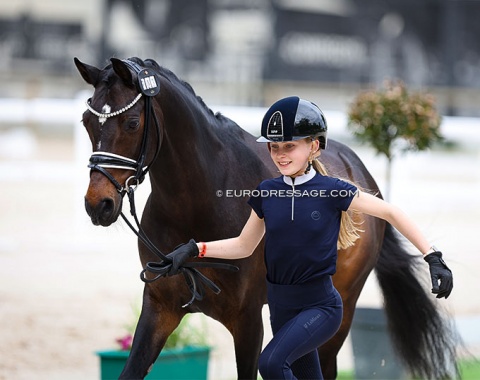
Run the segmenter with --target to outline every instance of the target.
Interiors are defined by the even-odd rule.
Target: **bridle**
[[[144,68],[132,61],[128,60],[122,61],[133,70],[137,75],[140,92],[133,101],[126,106],[114,112],[106,113],[101,113],[92,108],[89,98],[86,104],[90,112],[99,117],[99,120],[102,124],[108,118],[117,116],[133,107],[140,99],[143,95],[145,98],[145,120],[141,147],[139,156],[136,160],[120,155],[102,151],[94,152],[90,158],[90,163],[88,166],[91,170],[98,171],[107,177],[114,185],[119,193],[123,195],[136,187],[142,183],[152,164],[158,155],[160,150],[160,129],[157,117],[152,110],[152,105],[151,101],[152,97],[158,94],[160,90],[160,82],[156,73],[152,70]],[[155,124],[157,135],[157,146],[155,155],[151,162],[145,166],[150,125],[152,118]],[[120,169],[134,171],[135,173],[127,179],[123,187],[108,171],[109,168]]]
[[[159,153],[160,149],[160,129],[157,117],[153,111],[151,99],[160,92],[160,82],[158,76],[153,70],[145,68],[130,60],[122,60],[126,65],[137,74],[139,93],[128,105],[114,112],[100,113],[91,106],[91,99],[87,100],[86,104],[89,111],[99,117],[99,122],[103,124],[108,118],[117,116],[130,109],[144,96],[145,100],[145,117],[142,141],[139,157],[135,160],[121,155],[108,152],[98,151],[93,153],[90,158],[88,167],[93,171],[98,171],[108,178],[123,198],[126,193],[130,204],[130,212],[135,221],[136,229],[121,211],[121,216],[130,228],[150,251],[160,258],[161,262],[148,262],[140,274],[140,279],[146,283],[152,283],[162,277],[172,275],[172,260],[168,255],[164,255],[150,240],[140,225],[135,206],[134,193],[138,185],[142,183]],[[179,270],[184,276],[192,296],[189,302],[181,307],[185,308],[191,304],[195,299],[202,300],[204,295],[204,288],[202,284],[206,285],[217,294],[221,292],[219,287],[195,268],[202,267],[210,267],[238,271],[238,267],[228,264],[207,261],[203,262],[194,261],[185,263]],[[152,118],[155,124],[157,139],[156,152],[149,164],[145,166],[150,125]],[[107,169],[117,169],[133,171],[133,175],[127,178],[123,187]],[[154,277],[150,279],[145,276],[147,272],[154,273]]]

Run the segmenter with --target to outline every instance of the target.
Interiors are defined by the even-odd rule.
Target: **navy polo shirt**
[[[325,275],[332,275],[336,272],[337,249],[337,242],[340,229],[341,213],[347,210],[357,191],[356,187],[342,180],[322,175],[312,170],[309,173],[295,178],[284,176],[263,181],[252,194],[248,202],[260,219],[264,219],[266,229],[265,236],[265,262],[267,270],[267,279],[270,283],[288,285],[305,283],[319,278]]]

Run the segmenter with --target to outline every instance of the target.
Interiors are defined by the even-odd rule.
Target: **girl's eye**
[[[281,147],[277,145],[271,144],[270,147],[270,149],[274,151],[285,150],[291,150],[295,148],[297,146],[294,144],[286,144]]]

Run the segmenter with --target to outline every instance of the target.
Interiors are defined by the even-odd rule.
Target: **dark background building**
[[[263,105],[293,88],[320,99],[327,98],[329,108],[343,109],[355,92],[364,87],[379,84],[386,78],[402,79],[412,87],[426,89],[435,93],[444,114],[478,116],[480,95],[480,27],[476,17],[480,14],[480,1],[462,0],[339,0],[333,1],[297,0],[122,0],[86,1],[82,5],[50,0],[32,10],[27,1],[7,16],[0,16],[0,74],[5,85],[0,97],[38,95],[68,97],[74,93],[77,76],[72,61],[73,55],[96,65],[104,65],[111,56],[153,58],[201,90],[205,89],[207,101],[246,105]]]

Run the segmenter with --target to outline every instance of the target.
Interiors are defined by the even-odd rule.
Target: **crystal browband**
[[[87,100],[86,103],[88,110],[98,117],[104,119],[105,119],[116,116],[126,111],[135,105],[142,96],[144,94],[140,93],[136,96],[136,97],[131,103],[124,107],[119,110],[109,113],[101,113],[92,108],[90,104],[90,99]]]

